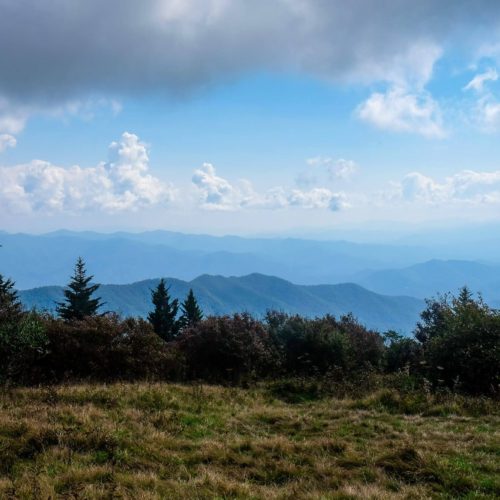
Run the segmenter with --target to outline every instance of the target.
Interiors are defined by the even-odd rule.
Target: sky
[[[164,229],[217,234],[332,234],[345,230],[382,231],[500,222],[500,2],[481,0],[350,0],[106,0],[0,0],[0,230],[38,232],[60,229],[114,231]]]

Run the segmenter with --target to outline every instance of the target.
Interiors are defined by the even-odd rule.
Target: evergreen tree
[[[65,298],[65,302],[57,303],[57,311],[60,317],[66,320],[81,320],[87,317],[97,315],[97,311],[103,304],[100,298],[92,298],[92,295],[96,292],[100,285],[96,284],[91,285],[90,283],[94,276],[87,276],[85,264],[81,256],[77,261],[73,275],[70,282],[64,292]]]
[[[200,322],[203,317],[203,313],[196,299],[192,289],[191,288],[184,302],[181,305],[181,312],[180,323],[182,327],[188,327],[193,326]]]
[[[166,341],[171,341],[178,333],[180,326],[179,322],[176,318],[179,310],[179,304],[177,299],[171,300],[169,293],[169,287],[167,287],[164,279],[161,279],[156,289],[151,291],[152,295],[152,302],[154,306],[154,310],[149,313],[148,320],[152,325],[154,330],[160,337]]]
[[[5,279],[0,273],[0,323],[11,322],[19,319],[22,312],[22,306],[18,298],[17,292],[14,288],[15,284],[11,279]]]

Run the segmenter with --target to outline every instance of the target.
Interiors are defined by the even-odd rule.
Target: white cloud
[[[403,87],[392,87],[384,93],[376,92],[357,108],[357,114],[360,119],[378,128],[396,132],[410,132],[433,138],[441,138],[446,135],[442,125],[441,111],[438,104],[425,92],[414,93]]]
[[[308,191],[304,191],[296,189],[292,190],[288,198],[288,203],[292,206],[297,206],[310,209],[323,209],[327,208],[333,211],[338,211],[348,207],[348,205],[345,200],[345,195],[341,193],[334,193],[330,190],[326,188],[314,188]]]
[[[490,68],[482,73],[475,75],[471,81],[464,87],[464,90],[474,90],[477,92],[483,92],[485,82],[492,81],[498,81],[498,74],[495,68]]]
[[[407,201],[418,201],[433,204],[460,202],[475,204],[492,203],[500,203],[500,171],[486,172],[481,172],[466,170],[446,178],[441,182],[417,172],[406,175],[398,186],[399,197]]]
[[[336,179],[345,180],[350,179],[359,169],[358,165],[353,160],[337,159],[319,156],[305,160],[308,166],[315,168],[316,167],[323,167],[327,172],[329,176],[332,180]]]
[[[8,148],[13,148],[17,145],[17,141],[15,137],[9,134],[0,134],[0,153],[4,151]]]
[[[240,183],[240,186],[233,185],[225,179],[216,175],[215,169],[213,165],[209,163],[204,163],[200,169],[195,170],[192,180],[193,184],[198,188],[200,193],[203,207],[207,209],[222,210],[232,210],[239,206],[244,205],[246,200],[254,195],[249,193],[250,187],[247,183]]]
[[[129,210],[133,211],[140,208],[167,202],[173,197],[174,191],[171,186],[162,182],[148,173],[149,160],[146,146],[136,135],[125,132],[118,143],[112,143],[110,149],[113,157],[111,161],[87,168],[76,166],[68,168],[59,167],[45,161],[35,160],[29,163],[10,167],[0,167],[0,207],[14,213],[30,213],[34,212],[53,213],[65,212],[70,213],[79,213],[89,211],[102,211],[110,213]]]
[[[206,163],[199,169],[195,170],[192,180],[198,191],[201,207],[208,210],[236,210],[245,208],[260,209],[277,209],[289,207],[298,207],[308,209],[329,209],[333,211],[338,211],[348,206],[343,193],[335,193],[326,188],[315,188],[308,190],[293,189],[289,191],[279,185],[263,193],[256,192],[250,182],[246,180],[240,180],[236,185],[217,175],[213,164]]]

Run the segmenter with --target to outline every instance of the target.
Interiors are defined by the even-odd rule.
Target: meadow
[[[311,391],[305,382],[284,382],[262,383],[246,388],[200,384],[148,383],[79,384],[44,386],[33,388],[3,388],[0,400],[0,498],[46,499],[63,498],[93,499],[226,498],[321,498],[330,499],[373,498],[497,498],[500,494],[500,405],[492,399],[447,393],[402,391],[388,388],[378,388],[357,397],[327,395]]]

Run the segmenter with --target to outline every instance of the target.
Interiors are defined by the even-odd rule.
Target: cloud
[[[495,68],[488,68],[485,72],[475,75],[471,81],[464,87],[464,90],[474,90],[477,92],[482,92],[484,89],[484,83],[490,81],[498,81],[498,74]]]
[[[201,208],[208,210],[237,210],[245,208],[256,209],[282,209],[288,207],[298,207],[306,209],[328,209],[334,211],[342,210],[348,206],[343,193],[335,193],[326,188],[314,188],[309,190],[293,189],[289,191],[280,186],[270,189],[263,193],[256,192],[250,182],[246,180],[240,180],[237,184],[232,184],[227,180],[217,175],[213,164],[206,163],[199,169],[195,170],[192,180],[197,189]]]
[[[482,130],[486,132],[497,132],[500,128],[500,102],[493,91],[485,86],[485,82],[494,82],[498,80],[498,74],[496,68],[488,68],[485,72],[477,74],[464,88],[464,90],[474,90],[476,95],[474,102],[470,108],[469,114],[472,122]]]
[[[412,202],[417,201],[432,204],[439,204],[455,202],[462,202],[474,204],[495,203],[500,203],[500,171],[486,172],[479,172],[471,170],[465,170],[447,178],[441,182],[417,172],[406,175],[398,186],[399,195],[403,200]]]
[[[232,185],[225,179],[216,175],[215,167],[209,163],[204,163],[200,169],[195,170],[192,180],[193,184],[198,188],[201,195],[202,202],[202,206],[207,209],[224,210],[231,210],[238,206],[244,205],[249,197],[252,198],[253,194],[249,192],[249,185],[241,182],[240,186]]]
[[[345,180],[350,179],[359,169],[358,165],[353,160],[337,159],[319,156],[318,157],[310,158],[306,160],[307,165],[314,168],[319,167],[324,168],[332,180],[336,179]]]
[[[442,125],[441,111],[438,104],[425,92],[414,93],[404,88],[398,87],[392,87],[384,93],[375,92],[357,108],[357,114],[360,119],[378,128],[396,132],[410,132],[433,138],[443,138],[446,134]]]
[[[0,93],[12,101],[27,103],[59,102],[98,94],[113,95],[152,91],[182,93],[255,70],[298,71],[337,81],[426,81],[438,49],[453,36],[461,40],[479,30],[496,24],[500,10],[498,2],[487,0],[443,1],[351,0],[252,0],[112,0],[54,0],[43,2],[36,0],[0,0],[0,76]]]
[[[167,202],[173,198],[174,189],[148,173],[149,163],[147,148],[136,135],[125,132],[119,141],[110,145],[111,161],[87,168],[76,166],[63,168],[44,161],[36,160],[29,163],[10,167],[0,167],[0,207],[12,213],[30,213],[37,212],[53,214],[61,212],[77,214],[82,212],[99,211],[111,213],[123,211],[132,211],[158,204]]]
[[[16,138],[13,136],[9,134],[0,134],[0,153],[4,151],[8,148],[13,148],[16,146],[17,142]]]

